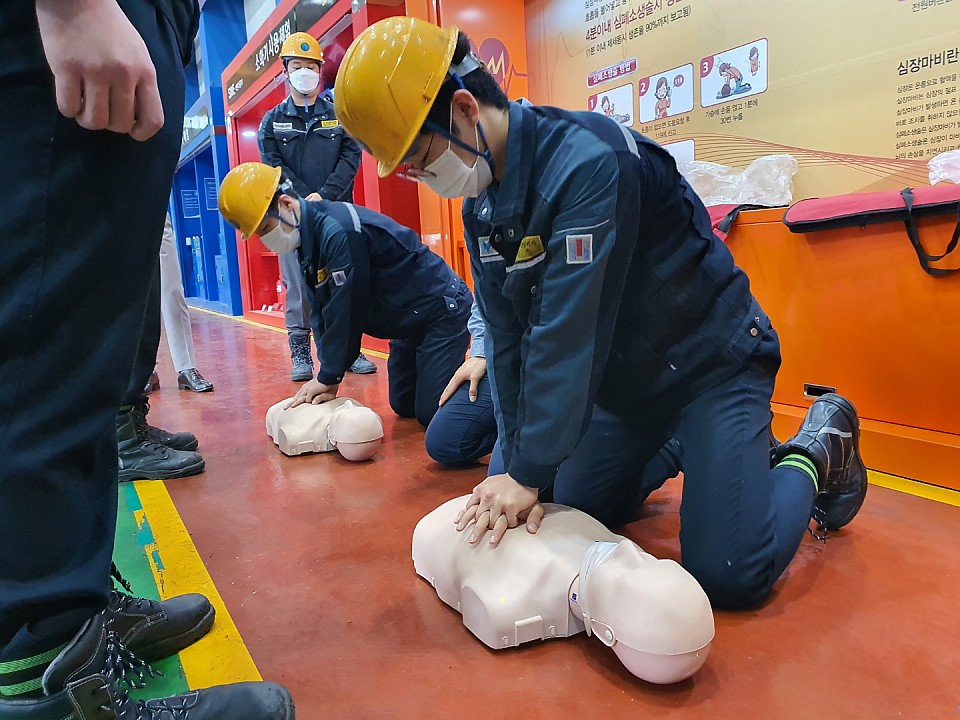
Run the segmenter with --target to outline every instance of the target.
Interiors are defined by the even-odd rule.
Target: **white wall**
[[[277,4],[277,0],[243,0],[244,4],[244,13],[246,25],[246,35],[248,39],[258,30],[269,15],[275,8]]]

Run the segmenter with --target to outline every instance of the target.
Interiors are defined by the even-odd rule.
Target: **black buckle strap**
[[[932,255],[926,252],[921,243],[913,212],[914,202],[913,188],[905,188],[900,193],[906,207],[906,217],[904,221],[909,239],[917,255],[921,266],[925,272],[934,277],[941,277],[948,276],[960,271],[960,268],[948,269],[931,267],[930,263],[939,261],[945,258],[955,250],[960,242],[960,203],[958,203],[957,218],[957,224],[951,239],[945,251],[939,255]]]

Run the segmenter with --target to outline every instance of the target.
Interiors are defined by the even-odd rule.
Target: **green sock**
[[[814,463],[807,457],[803,455],[794,453],[786,456],[776,465],[777,468],[786,467],[793,468],[807,474],[813,482],[815,490],[815,494],[819,492],[818,474]]]
[[[65,643],[56,648],[28,658],[15,660],[0,661],[0,698],[15,698],[19,696],[36,695],[42,690],[42,682],[43,674],[52,662],[64,649],[67,644]]]

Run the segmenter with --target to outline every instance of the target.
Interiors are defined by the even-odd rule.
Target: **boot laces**
[[[304,341],[297,341],[292,344],[292,358],[295,365],[312,365],[312,357],[309,344],[309,337]]]
[[[131,584],[121,574],[114,562],[111,571],[111,576],[114,581],[119,584],[124,592],[122,592],[115,587],[111,589],[111,595],[118,610],[122,612],[132,608],[140,610],[145,604],[150,611],[155,611],[155,601],[146,598],[134,597]]]
[[[808,525],[807,529],[812,538],[817,541],[826,544],[829,533],[828,529],[825,523],[825,512],[818,507],[814,507],[811,519],[816,523],[816,528],[812,528]]]
[[[189,708],[182,705],[175,706],[172,699],[153,700],[148,703],[141,701],[133,701],[129,695],[129,689],[141,689],[146,687],[146,679],[161,676],[161,674],[129,650],[115,632],[110,630],[107,639],[107,656],[104,671],[108,681],[108,690],[109,702],[99,707],[105,712],[114,711],[117,717],[121,717],[126,713],[132,702],[136,702],[136,720],[189,720]]]
[[[193,384],[197,385],[204,384],[206,381],[200,374],[196,368],[189,368],[188,370],[184,371],[184,373],[189,381]]]
[[[148,431],[149,427],[147,422],[146,417],[149,412],[149,403],[146,401],[140,405],[134,407],[130,412],[138,439],[142,442],[148,440]]]
[[[118,683],[123,683],[128,689],[145,689],[147,678],[161,677],[161,674],[127,648],[115,631],[111,630],[108,633],[108,647],[106,663],[106,670],[109,676]],[[121,689],[122,694],[126,692]]]

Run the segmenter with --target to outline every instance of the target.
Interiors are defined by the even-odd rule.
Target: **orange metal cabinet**
[[[856,404],[863,422],[863,453],[869,468],[960,490],[960,368],[960,275],[934,279],[922,271],[901,223],[793,235],[781,222],[783,210],[743,212],[727,240],[738,264],[748,272],[754,292],[771,317],[781,339],[783,359],[774,397],[775,430],[781,438],[791,435],[812,399],[805,396],[805,384],[833,387]],[[919,223],[922,240],[930,252],[940,252],[954,230],[956,217],[927,218]]]

